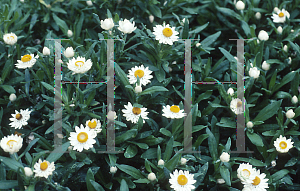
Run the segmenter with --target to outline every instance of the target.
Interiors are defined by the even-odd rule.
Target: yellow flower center
[[[85,143],[88,139],[88,134],[85,132],[80,132],[77,136],[77,140],[81,143]]]
[[[92,129],[96,128],[97,124],[97,121],[95,119],[94,122],[90,122],[92,121],[88,122],[88,126]]]
[[[242,102],[240,101],[237,102],[237,107],[241,107],[242,106]]]
[[[164,29],[163,30],[163,34],[165,37],[169,37],[172,36],[173,33],[171,29],[170,28],[166,28]]]
[[[178,113],[180,110],[180,108],[178,106],[174,105],[170,107],[170,111],[174,113]]]
[[[256,179],[254,179],[252,184],[256,186],[259,184],[260,184],[260,179],[257,175],[255,178]]]
[[[141,113],[141,109],[137,107],[133,107],[132,111],[135,115],[139,115]]]
[[[18,142],[14,140],[9,140],[7,143],[8,146],[12,149],[14,144]]]
[[[250,176],[250,171],[247,169],[243,169],[242,174],[243,172],[243,176],[248,177]]]
[[[139,76],[139,78],[142,78],[144,75],[144,71],[142,70],[136,70],[134,73],[135,77]]]
[[[280,17],[284,17],[284,13],[282,12],[281,12],[277,15]]]
[[[40,169],[43,171],[47,169],[48,168],[48,164],[46,160],[44,163],[43,161],[40,165]]]
[[[281,141],[279,144],[279,146],[282,150],[283,149],[287,148],[287,143],[285,141]]]
[[[81,67],[85,64],[84,63],[83,61],[76,61],[75,64],[75,66],[80,67]]]
[[[32,56],[30,55],[24,55],[21,59],[22,62],[27,62],[31,60],[32,58]]]
[[[14,36],[10,36],[10,38],[14,39]],[[9,37],[8,36],[8,38],[9,38]]]
[[[187,184],[188,180],[185,175],[179,175],[177,179],[178,184],[182,185],[182,186]]]
[[[17,120],[21,120],[22,118],[22,116],[19,112],[17,115],[16,113],[16,118]]]

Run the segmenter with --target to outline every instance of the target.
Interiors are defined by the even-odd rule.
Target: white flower
[[[75,59],[76,58],[74,58],[70,60],[69,60],[68,64],[68,68],[73,71],[73,75],[77,73],[84,73],[91,69],[92,65],[92,61],[90,59],[86,60],[84,57],[80,57],[80,56]]]
[[[280,10],[282,11],[278,10],[275,15],[275,13],[272,14],[274,15],[270,17],[272,18],[274,23],[283,23],[287,20],[285,19],[290,17],[290,16],[289,12],[284,9]]]
[[[129,34],[133,32],[137,27],[134,27],[135,23],[134,20],[132,24],[129,20],[125,19],[124,21],[119,21],[119,25],[118,29],[122,32],[126,34]]]
[[[36,55],[34,58],[34,54],[28,54],[23,56],[22,55],[21,60],[17,60],[18,63],[15,64],[17,68],[22,69],[30,68],[36,63],[36,59],[40,56]]]
[[[135,89],[135,93],[141,93],[142,91],[142,87],[140,86],[136,86]]]
[[[264,61],[262,65],[262,69],[266,70],[266,71],[270,69],[270,64],[265,61]]]
[[[259,12],[258,11],[255,15],[255,17],[257,20],[261,19],[261,13]]]
[[[179,23],[183,26],[184,26],[185,20],[185,18],[183,18],[181,23]],[[188,24],[189,22],[189,20],[187,19]]]
[[[165,25],[165,23],[162,25],[155,25],[157,26],[153,28],[154,32],[152,33],[155,35],[155,39],[160,41],[158,42],[160,43],[172,45],[174,41],[178,41],[179,36],[175,36],[180,33],[175,30],[175,27],[170,27],[169,24]]]
[[[20,109],[20,113],[16,110],[15,109],[15,114],[10,114],[14,117],[9,119],[11,120],[9,121],[13,121],[9,124],[12,128],[13,127],[17,129],[21,129],[21,127],[26,125],[28,124],[27,121],[29,120],[31,111],[29,111],[29,109],[24,110]]]
[[[52,174],[55,169],[54,162],[49,163],[51,162],[44,160],[43,162],[40,158],[39,160],[34,166],[35,177],[43,177],[48,178],[49,175],[53,175]]]
[[[194,180],[194,176],[193,174],[189,174],[189,171],[184,171],[180,170],[179,173],[177,169],[173,172],[173,174],[170,173],[170,177],[169,182],[171,185],[170,187],[174,189],[176,191],[190,191],[193,189],[195,189],[195,186],[192,184],[196,183],[196,180]]]
[[[111,121],[112,121],[117,118],[116,113],[115,111],[109,111],[107,115],[107,119]]]
[[[249,121],[249,123],[248,121],[246,125],[247,127],[248,128],[253,128],[254,125],[253,122]]]
[[[291,29],[291,33],[295,32],[293,31],[295,30]]]
[[[44,47],[43,50],[43,55],[46,56],[50,55],[50,49],[46,47]]]
[[[274,7],[273,11],[276,13],[279,11],[281,11],[277,8],[279,7]]]
[[[164,165],[164,162],[161,158],[158,162],[158,165]]]
[[[280,25],[277,29],[278,34],[282,34],[283,30],[283,29]]]
[[[114,23],[112,18],[108,18],[106,19],[103,21],[104,20],[99,21],[101,22],[101,28],[105,30],[109,30],[113,28],[114,27]]]
[[[127,76],[129,79],[130,84],[135,84],[137,81],[137,76],[138,76],[140,81],[140,85],[144,85],[144,86],[148,84],[149,83],[151,83],[150,79],[154,78],[153,77],[152,75],[149,75],[153,72],[147,68],[149,67],[146,67],[146,68],[142,65],[140,66],[136,66],[132,68],[129,70],[129,74]]]
[[[237,115],[239,114],[243,114],[244,113],[243,110],[243,104],[241,99],[237,98],[233,98],[231,101],[230,105],[230,109]]]
[[[234,95],[234,91],[233,88],[229,88],[227,91],[227,95],[228,93],[231,97],[232,96]]]
[[[202,43],[196,43],[196,47],[199,47],[201,44]]]
[[[133,123],[137,123],[139,119],[140,115],[142,117],[143,121],[144,124],[145,122],[144,118],[145,119],[150,119],[147,116],[149,112],[146,112],[147,108],[132,107],[134,106],[129,102],[128,101],[128,105],[124,105],[124,107],[127,109],[122,109],[123,114],[124,112],[123,116],[127,118],[126,119],[127,121],[131,121]]]
[[[230,160],[230,155],[228,153],[224,152],[220,155],[220,160],[223,162],[229,162]]]
[[[181,165],[186,165],[187,161],[187,159],[183,158],[181,158]]]
[[[32,172],[31,168],[27,167],[24,167],[24,171],[26,176],[29,177],[33,175],[33,170]]]
[[[294,117],[295,115],[295,114],[292,109],[288,110],[286,113],[286,117],[290,119]]]
[[[7,153],[13,154],[18,152],[22,146],[23,140],[24,139],[20,137],[22,136],[15,135],[11,134],[13,135],[6,136],[1,139],[0,144],[1,148],[5,151],[3,152],[9,152]]]
[[[257,67],[253,67],[251,68],[250,68],[249,72],[249,76],[255,78],[255,79],[259,77],[260,73],[260,69],[259,71]]]
[[[220,184],[224,184],[225,182],[225,180],[221,178],[222,179],[217,179],[217,183]]]
[[[70,135],[69,139],[72,146],[74,146],[73,149],[74,150],[78,150],[76,151],[82,152],[83,149],[88,150],[89,148],[93,148],[93,144],[97,143],[96,142],[94,138],[97,136],[94,130],[90,130],[89,127],[85,127],[81,124],[80,129],[77,125],[75,128],[75,131],[77,132],[71,132]]]
[[[179,107],[180,106],[174,105],[171,106],[169,105],[165,106],[163,106],[163,111],[162,109],[163,113],[162,116],[164,116],[168,118],[174,119],[175,118],[179,119],[187,115],[187,114],[182,112],[184,112],[183,108],[181,111]]]
[[[264,173],[260,174],[260,170],[255,171],[257,172],[252,173],[247,181],[243,182],[244,186],[244,188],[250,188],[250,190],[259,191],[267,191],[266,188],[269,188],[267,183],[268,179],[264,178],[266,177],[266,174]]]
[[[242,1],[238,1],[235,6],[236,6],[236,9],[240,10],[244,10],[245,6],[244,2]]]
[[[294,104],[297,104],[298,103],[298,99],[297,96],[294,95],[292,98],[291,102]]]
[[[288,59],[288,64],[291,64],[292,60],[290,56]]]
[[[156,175],[152,172],[148,174],[148,180],[152,181],[156,180]]]
[[[276,161],[274,160],[272,161],[271,162],[271,166],[274,167],[276,166]]]
[[[111,167],[110,168],[110,173],[115,174],[117,171],[117,167],[113,166]]]
[[[21,3],[24,3],[24,0],[20,0]]]
[[[17,41],[17,35],[16,37],[15,33],[6,33],[8,34],[4,34],[3,37],[4,42],[9,45],[14,45]]]
[[[263,41],[267,41],[269,38],[269,36],[267,32],[263,30],[261,30],[258,35],[259,40]]]
[[[100,120],[98,120],[94,118],[95,119],[89,120],[87,120],[86,123],[86,127],[89,127],[90,130],[94,130],[96,133],[100,133],[102,131],[101,127],[101,123]]]
[[[10,94],[9,99],[11,102],[15,101],[17,97],[16,96],[15,94]]]
[[[149,18],[150,23],[153,23],[154,19],[154,16],[152,15],[150,15]]]
[[[286,153],[290,150],[289,149],[293,148],[293,143],[295,142],[291,142],[291,139],[286,139],[286,137],[283,137],[281,134],[280,137],[275,140],[277,141],[274,141],[274,145],[276,149],[279,153]]]
[[[92,6],[93,5],[92,1],[86,1],[86,3],[88,6]]]
[[[284,45],[283,50],[286,52],[288,52],[288,48],[287,45]]]
[[[67,35],[69,38],[73,36],[73,32],[70,30],[68,30],[67,33]]]
[[[174,65],[178,63],[175,61],[172,62],[173,66]]]
[[[253,168],[251,167],[253,166],[248,163],[247,164],[243,163],[241,164],[240,164],[238,169],[237,170],[237,177],[243,182],[244,182],[249,179],[250,175],[253,175],[251,174],[255,173],[256,170]]]
[[[68,47],[64,52],[65,57],[70,58],[74,56],[74,51],[72,47]]]

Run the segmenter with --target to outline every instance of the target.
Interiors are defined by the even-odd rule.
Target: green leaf
[[[207,23],[201,26],[200,26],[193,30],[189,32],[189,34],[194,33],[196,34],[201,32],[203,30],[208,26],[209,22],[207,22]]]
[[[228,60],[230,62],[236,62],[236,58],[235,60],[234,56],[231,55],[228,51],[221,47],[219,47],[220,50],[223,54]]]
[[[42,85],[48,90],[53,93],[54,93],[54,87],[49,84],[45,83],[46,82],[41,82]]]
[[[296,157],[294,157],[290,159],[284,166],[285,167],[293,166],[298,162],[298,158]]]
[[[2,89],[4,90],[8,93],[10,94],[14,93],[15,95],[16,92],[14,88],[10,85],[1,85],[0,87],[4,88]]]
[[[279,180],[287,174],[289,173],[289,170],[285,169],[283,169],[271,175],[272,181],[273,183]]]
[[[188,37],[189,33],[189,25],[188,20],[186,17],[185,19],[182,35],[182,39],[188,39],[189,35]]]
[[[70,142],[69,141],[65,143],[53,150],[47,158],[46,160],[50,162],[50,163],[53,162],[55,163],[59,158],[63,155],[70,145]]]
[[[64,34],[67,34],[68,28],[68,27],[65,21],[61,19],[54,13],[52,13],[53,18],[55,22],[60,28]]]
[[[120,187],[120,191],[129,191],[128,185],[127,184],[125,180],[123,179],[122,179]]]
[[[275,92],[283,86],[288,83],[295,78],[295,76],[296,72],[293,71],[284,76],[280,83],[281,84],[276,84],[273,90],[272,89],[272,93]]]
[[[18,181],[16,180],[3,180],[1,181],[0,182],[0,189],[11,189],[18,186]]]
[[[167,161],[171,158],[173,150],[174,137],[172,136],[169,140],[166,146],[166,147],[163,158],[164,161]]]
[[[225,181],[228,186],[231,186],[230,176],[230,172],[229,172],[228,168],[224,167],[226,166],[221,166],[220,169],[220,173],[222,177]]]
[[[178,163],[181,157],[181,153],[179,152],[177,152],[170,160],[165,163],[165,167],[171,172],[172,172]]]
[[[151,94],[155,92],[162,92],[169,91],[169,90],[161,86],[150,86],[152,87],[148,88],[140,93],[139,95],[142,95]]]
[[[132,129],[130,130],[129,130],[119,136],[117,136],[115,140],[115,144],[117,145],[121,143],[125,142],[125,141],[135,137],[137,134],[137,129]]]
[[[105,189],[98,183],[93,180],[90,180],[90,182],[93,187],[95,191],[105,191]]]
[[[155,75],[158,81],[161,82],[165,79],[165,72],[161,66],[158,71],[155,71]]]
[[[117,167],[122,171],[136,179],[145,178],[141,173],[140,171],[133,167],[128,165],[121,164],[117,164]]]
[[[157,158],[157,149],[155,148],[151,148],[147,150],[141,155],[141,158],[146,159],[153,159]]]
[[[206,133],[209,135],[208,140],[209,150],[211,154],[213,161],[216,161],[217,159],[217,154],[218,156],[217,152],[218,152],[216,140],[214,136],[208,127],[206,129]]]
[[[202,41],[201,40],[201,44],[203,48],[208,47],[217,40],[218,36],[219,37],[221,33],[221,31],[218,31],[218,32],[211,35],[206,38]]]
[[[161,133],[166,136],[171,137],[172,135],[172,133],[168,130],[164,128],[161,128],[160,130],[160,134]]]
[[[126,150],[124,154],[125,158],[132,158],[137,154],[138,150],[136,146],[134,145],[129,145]]]
[[[268,105],[260,111],[253,121],[253,122],[258,121],[264,121],[270,118],[277,113],[278,110],[281,105],[282,100],[277,101],[273,102],[272,103]]]
[[[247,22],[243,21],[241,21],[242,23],[242,27],[247,37],[251,37],[250,27],[249,26]]]
[[[264,146],[262,139],[258,134],[254,133],[249,133],[247,130],[247,135],[250,140],[254,145],[262,147]]]
[[[158,144],[157,155],[157,160],[159,161],[161,158],[161,149],[159,145]]]
[[[147,179],[145,178],[143,179],[135,180],[132,182],[139,183],[146,183],[147,184],[151,182]]]
[[[95,181],[94,176],[94,175],[91,169],[89,168],[86,175],[86,182],[88,191],[96,191],[96,190],[92,184],[91,181]]]
[[[155,16],[161,18],[162,16],[160,8],[154,5],[150,5],[152,6],[149,6],[150,12]]]
[[[39,138],[36,138],[30,142],[22,154],[18,157],[19,159],[23,157],[25,154],[26,153],[27,153],[36,142],[40,140]]]
[[[196,174],[194,174],[195,179],[197,180],[196,183],[195,187],[199,186],[202,182],[204,179],[208,169],[208,162],[206,162],[198,171]]]
[[[17,161],[6,157],[0,156],[0,160],[2,164],[3,163],[12,170],[16,172],[17,172],[18,168],[24,168],[23,165],[18,162]]]

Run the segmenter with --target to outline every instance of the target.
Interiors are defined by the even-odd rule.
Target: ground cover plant
[[[263,1],[257,0],[116,0],[89,1],[81,0],[2,0],[0,6],[0,169],[0,190],[98,190],[137,190],[174,191],[204,190],[256,191],[300,190],[300,142],[299,138],[300,100],[300,44],[300,0],[288,0]],[[237,39],[244,39],[242,47]]]

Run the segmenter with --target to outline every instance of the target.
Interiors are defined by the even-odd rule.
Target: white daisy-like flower
[[[154,78],[153,77],[152,75],[149,75],[153,72],[147,68],[149,67],[146,67],[146,68],[142,65],[140,66],[136,66],[132,68],[129,70],[129,74],[127,76],[129,79],[130,84],[135,84],[137,81],[137,76],[139,77],[140,81],[140,85],[144,85],[145,86],[149,83],[151,83],[150,79]]]
[[[11,120],[9,121],[13,121],[9,124],[12,128],[13,127],[17,129],[21,129],[21,127],[27,125],[28,123],[27,121],[29,120],[31,111],[30,112],[28,108],[25,110],[20,109],[20,111],[19,113],[16,109],[15,112],[15,114],[10,114],[14,117],[9,119]]]
[[[13,135],[6,136],[1,139],[0,145],[1,147],[4,151],[9,153],[12,154],[16,153],[21,149],[23,141],[23,137],[22,139],[21,136],[15,135],[11,134]]]
[[[174,189],[176,191],[190,191],[194,189],[195,189],[195,186],[192,184],[196,183],[196,180],[194,180],[194,176],[193,174],[189,174],[189,171],[185,171],[179,170],[179,173],[177,169],[172,173],[174,174],[170,173],[170,177],[169,182],[171,185],[170,187]]]
[[[127,109],[122,109],[123,114],[124,112],[123,116],[127,118],[126,119],[127,121],[131,121],[133,123],[137,123],[139,119],[140,115],[142,117],[143,121],[144,124],[145,122],[144,118],[145,119],[150,119],[147,116],[149,112],[146,112],[147,108],[143,108],[133,107],[133,105],[129,102],[128,101],[128,105],[124,105],[124,107]]]
[[[93,148],[93,144],[97,143],[96,142],[94,138],[97,136],[97,135],[94,130],[90,130],[89,127],[84,127],[81,123],[80,128],[77,126],[76,125],[75,130],[77,132],[72,132],[71,131],[70,136],[68,139],[70,140],[70,144],[73,146],[73,150],[78,150],[76,151],[82,152],[83,149],[88,150],[89,148]]]
[[[95,119],[89,120],[86,121],[86,126],[89,127],[90,130],[94,130],[96,133],[100,133],[102,131],[101,124],[100,120],[98,120],[94,118]]]
[[[105,30],[109,30],[113,28],[114,27],[114,23],[112,19],[113,18],[108,18],[104,20],[102,20],[100,21],[101,25],[101,28]]]
[[[162,25],[155,25],[157,26],[153,28],[154,32],[152,33],[155,35],[155,39],[160,41],[158,42],[160,43],[172,45],[174,41],[178,41],[179,36],[175,36],[180,33],[175,30],[175,27],[170,27],[169,24],[165,25],[165,23]]]
[[[238,169],[237,170],[237,177],[243,182],[247,181],[250,177],[250,175],[251,175],[256,172],[256,169],[252,168],[252,165],[248,164],[250,163],[245,164],[247,163],[244,163],[240,164]]]
[[[242,100],[238,98],[233,98],[235,99],[232,99],[230,104],[230,108],[236,115],[241,114],[245,113],[244,112],[243,109],[243,105]]]
[[[270,17],[272,18],[274,23],[283,23],[287,20],[285,19],[290,17],[290,16],[289,12],[284,9],[280,10],[277,10],[276,14],[274,13],[272,14],[274,15]]]
[[[15,33],[6,33],[8,34],[4,34],[3,37],[4,42],[9,45],[14,45],[17,41],[17,35],[16,37]]]
[[[43,177],[48,178],[49,175],[53,175],[52,174],[55,169],[55,167],[54,162],[49,163],[51,162],[44,160],[43,162],[40,158],[39,161],[34,165],[34,169],[35,177]]]
[[[36,63],[36,59],[40,58],[39,57],[37,54],[34,58],[34,54],[28,54],[23,56],[22,55],[21,60],[17,60],[18,63],[15,64],[16,67],[20,69],[23,69],[30,68]]]
[[[81,74],[86,72],[91,69],[92,65],[92,61],[90,59],[86,60],[84,57],[80,57],[80,56],[75,59],[76,58],[74,58],[70,60],[69,60],[68,64],[68,68],[73,71],[73,75],[78,73],[82,73]]]
[[[178,119],[183,117],[187,115],[187,114],[182,112],[184,112],[183,108],[181,111],[179,107],[180,106],[174,105],[171,106],[169,105],[165,106],[163,106],[163,110],[162,110],[163,112],[162,116],[166,116],[165,117],[173,119],[176,118]]]
[[[118,29],[122,32],[126,34],[129,34],[133,32],[137,27],[134,27],[135,23],[134,20],[132,24],[129,20],[125,19],[124,21],[119,21],[119,25]]]
[[[252,173],[247,181],[243,182],[244,186],[244,188],[250,188],[250,190],[255,191],[267,191],[266,188],[269,188],[267,183],[268,179],[266,177],[265,179],[266,175],[265,173],[260,174],[260,170],[258,170],[253,173]]]
[[[295,143],[290,140],[292,139],[286,139],[286,137],[283,137],[281,134],[279,138],[278,138],[274,141],[274,145],[276,149],[279,153],[286,153],[290,150],[289,149],[293,148],[293,143]]]

